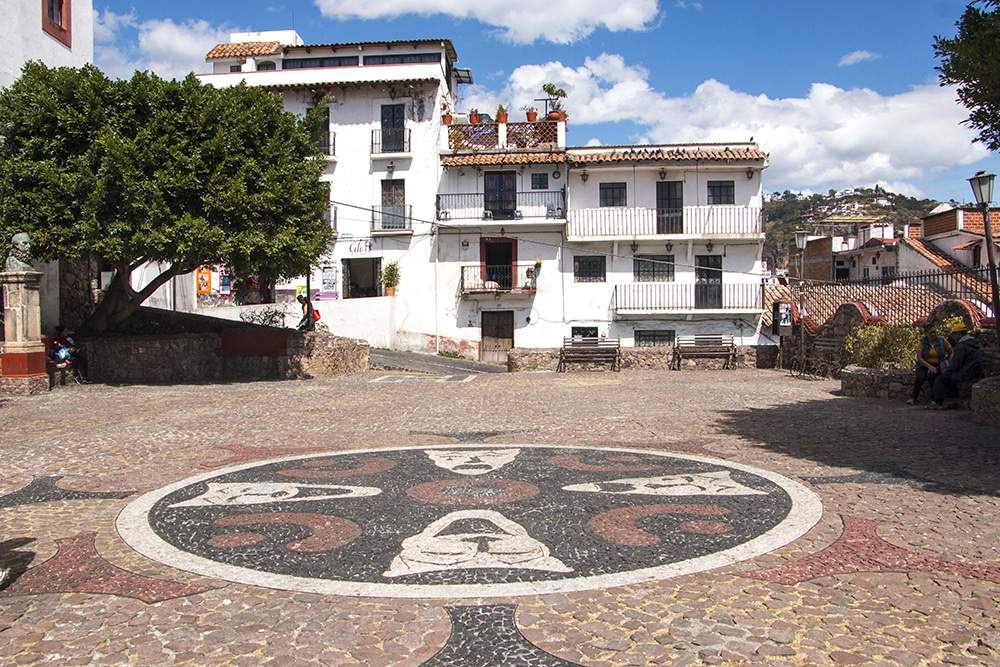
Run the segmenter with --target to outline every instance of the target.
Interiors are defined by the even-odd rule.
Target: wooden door
[[[722,255],[706,255],[696,257],[695,309],[722,309]]]
[[[683,234],[683,181],[657,181],[656,186],[656,208],[657,234]]]
[[[514,311],[486,311],[481,313],[481,360],[488,363],[506,364],[509,350],[513,348],[514,342]]]
[[[503,172],[484,172],[484,208],[492,213],[494,220],[509,220],[514,218],[517,207],[517,180],[515,172],[507,171]]]

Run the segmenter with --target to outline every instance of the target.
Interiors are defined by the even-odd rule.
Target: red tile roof
[[[217,45],[210,50],[206,56],[206,60],[232,58],[239,58],[266,55],[275,55],[281,52],[281,46],[279,42],[275,41],[268,41],[264,42],[259,41],[255,42],[227,43]]]
[[[365,85],[388,84],[404,86],[429,83],[437,83],[440,79],[432,78],[418,78],[414,79],[391,80],[385,79],[370,79],[355,81],[348,81],[313,83],[282,83],[259,86],[267,90],[305,90],[321,92],[328,91],[347,86],[360,86]],[[257,72],[245,73],[252,75]],[[247,81],[252,83],[252,79]]]
[[[583,152],[583,149],[571,149],[568,160],[574,165],[638,162],[676,162],[700,160],[717,161],[764,162],[769,156],[755,147],[698,147],[647,146],[621,150]]]
[[[974,239],[958,245],[953,248],[956,250],[963,250],[970,249],[974,247],[983,243],[983,240],[978,239]],[[1000,240],[994,240],[994,244],[1000,247]]]
[[[562,152],[507,152],[503,153],[479,153],[456,155],[443,155],[440,162],[445,166],[485,166],[531,164],[558,164],[566,161],[566,155]]]
[[[911,248],[919,254],[930,261],[936,267],[944,269],[959,268],[963,266],[957,262],[952,258],[929,242],[918,239],[904,239],[905,245]]]

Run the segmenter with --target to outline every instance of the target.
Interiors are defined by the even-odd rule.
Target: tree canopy
[[[969,4],[957,24],[958,32],[954,38],[935,37],[934,50],[941,63],[938,68],[942,85],[957,85],[959,101],[971,111],[967,123],[978,131],[978,139],[993,151],[1000,151],[1000,0],[978,0]]]
[[[99,332],[125,319],[162,284],[203,264],[223,263],[237,275],[278,279],[300,275],[326,250],[332,231],[323,217],[329,206],[329,185],[318,180],[326,163],[317,157],[318,111],[302,120],[284,111],[278,94],[240,85],[221,89],[202,84],[192,75],[181,81],[167,81],[140,71],[129,80],[110,80],[95,67],[52,68],[36,62],[26,64],[20,79],[0,94],[0,238],[7,239],[16,231],[29,231],[34,255],[43,259],[97,257],[116,266],[115,278],[87,326]],[[128,278],[137,267],[152,260],[170,266],[141,290],[133,290]]]

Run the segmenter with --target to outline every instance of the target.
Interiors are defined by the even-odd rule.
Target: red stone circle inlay
[[[312,513],[294,513],[273,512],[234,515],[223,517],[214,521],[217,527],[241,527],[259,525],[292,524],[310,528],[310,535],[303,539],[290,542],[285,548],[289,551],[299,553],[311,553],[328,551],[352,542],[362,533],[361,528],[354,522],[334,516]],[[239,532],[214,536],[209,543],[224,548],[233,548],[251,545],[265,538],[259,533]],[[260,539],[251,541],[255,537]]]
[[[732,530],[732,526],[728,523],[720,521],[698,520],[686,521],[679,524],[678,529],[685,533],[703,535],[715,535],[727,533]]]
[[[653,516],[671,514],[689,514],[705,516],[715,516],[727,514],[729,510],[718,505],[704,504],[680,504],[670,503],[628,507],[602,512],[590,520],[587,525],[592,532],[608,542],[625,546],[652,546],[660,543],[660,538],[654,534],[637,527],[638,521]]]
[[[454,506],[487,506],[512,502],[535,496],[540,492],[536,486],[527,482],[489,478],[468,478],[428,482],[411,487],[406,492],[410,497],[437,505]],[[496,495],[467,495],[453,491],[464,487],[475,487],[487,490],[500,490]]]

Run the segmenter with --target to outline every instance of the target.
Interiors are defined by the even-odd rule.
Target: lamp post
[[[803,288],[805,277],[805,262],[804,257],[805,251],[808,241],[808,230],[799,229],[795,231],[795,243],[800,255],[800,262],[798,292],[799,298],[799,315],[800,337],[799,361],[804,371],[805,365],[805,335],[804,312],[804,292]]]
[[[1000,293],[998,293],[998,282],[996,258],[994,243],[991,227],[989,207],[993,197],[995,174],[989,174],[984,171],[979,171],[972,178],[968,179],[973,191],[977,204],[982,208],[984,221],[984,228],[987,251],[989,278],[991,286],[992,302],[992,308],[994,320],[995,333],[1000,343]]]

